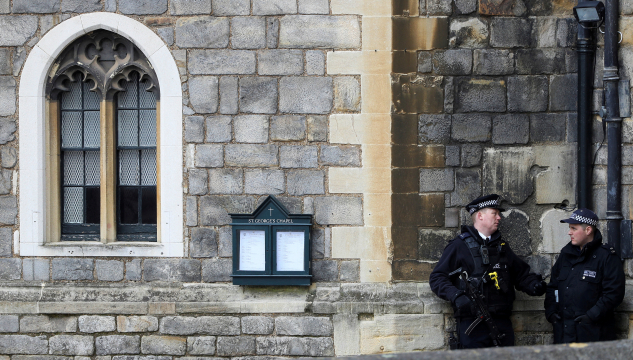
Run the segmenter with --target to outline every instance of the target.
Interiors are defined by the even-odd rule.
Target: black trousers
[[[461,344],[464,349],[494,347],[491,337],[489,329],[485,322],[482,322],[476,326],[469,336],[464,333],[475,319],[476,318],[460,318],[462,319],[457,319]],[[501,346],[513,346],[515,341],[513,329],[511,321],[509,317],[502,318],[493,318],[494,321],[500,333],[506,334],[501,340]]]

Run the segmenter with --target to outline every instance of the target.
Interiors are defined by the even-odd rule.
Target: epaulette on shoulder
[[[470,236],[470,234],[466,232],[462,233],[458,236],[458,237],[463,240]]]
[[[614,248],[608,244],[602,244],[602,247],[610,253],[610,254],[615,255],[616,255],[616,252]]]

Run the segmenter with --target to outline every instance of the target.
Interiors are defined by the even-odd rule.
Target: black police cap
[[[501,199],[499,195],[495,194],[490,194],[478,198],[474,200],[466,206],[466,209],[471,215],[480,210],[484,208],[490,208],[497,209],[502,212],[506,210],[500,207],[501,203]]]
[[[587,224],[596,227],[598,223],[599,218],[597,216],[594,212],[590,210],[585,208],[581,208],[573,212],[570,218],[566,219],[560,220],[561,223],[578,224]]]

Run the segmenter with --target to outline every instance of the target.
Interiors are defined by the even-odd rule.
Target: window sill
[[[58,242],[42,244],[28,243],[20,243],[20,256],[79,257],[182,257],[184,254],[182,243],[131,242],[115,242],[106,244],[94,241],[78,242]]]

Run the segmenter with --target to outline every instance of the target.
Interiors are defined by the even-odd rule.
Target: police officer
[[[614,322],[614,310],[623,300],[625,289],[625,278],[621,261],[613,248],[602,243],[602,235],[597,228],[598,218],[595,213],[587,209],[578,209],[567,219],[561,220],[561,223],[568,223],[571,241],[563,248],[552,270],[545,300],[545,310],[548,321],[554,325],[554,343],[602,341],[615,339]]]
[[[477,311],[468,295],[465,282],[458,274],[466,271],[473,284],[480,289],[484,304],[499,332],[505,334],[501,339],[499,346],[514,346],[514,335],[510,317],[515,294],[514,287],[533,296],[539,296],[545,293],[546,284],[539,275],[530,273],[530,266],[520,259],[511,249],[507,240],[503,239],[498,229],[500,218],[500,212],[504,211],[500,206],[500,197],[494,193],[476,199],[466,206],[472,218],[474,226],[462,226],[460,235],[449,241],[439,261],[430,276],[430,284],[432,291],[440,297],[452,303],[457,324],[460,348],[478,348],[494,346],[491,334],[490,326],[483,322],[476,325],[468,336],[466,331],[476,319]]]

